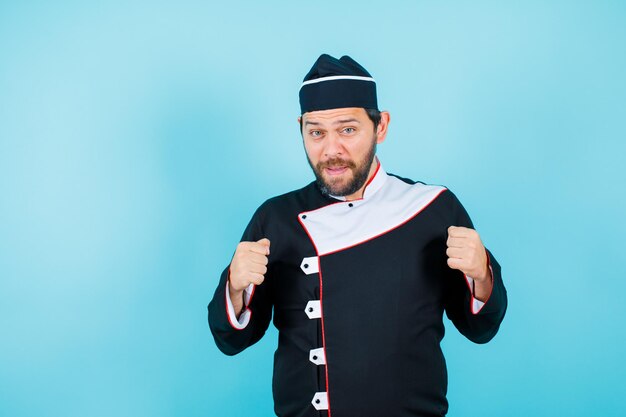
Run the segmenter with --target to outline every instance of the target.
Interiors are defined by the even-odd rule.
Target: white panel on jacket
[[[409,184],[395,177],[387,175],[381,166],[370,184],[365,191],[363,199],[334,203],[312,211],[300,213],[299,217],[301,222],[311,237],[318,251],[319,256],[349,248],[389,232],[409,220],[426,207],[447,188],[440,186],[426,185],[421,183]]]

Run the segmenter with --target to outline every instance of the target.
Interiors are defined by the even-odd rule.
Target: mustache
[[[328,160],[324,162],[318,162],[317,166],[316,166],[319,171],[325,168],[346,167],[353,169],[355,169],[356,165],[353,161],[335,157]]]

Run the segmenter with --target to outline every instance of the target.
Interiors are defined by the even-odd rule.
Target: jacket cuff
[[[475,292],[474,279],[471,277],[464,274],[471,296],[470,305],[470,309],[471,313],[475,315],[479,313],[488,301],[493,291],[494,281],[494,276],[493,271],[490,260],[489,254],[485,248],[487,256],[487,264],[490,274],[492,286],[490,294],[484,302],[479,300],[475,298]]]
[[[228,320],[233,329],[242,330],[246,328],[250,320],[252,312],[248,307],[254,292],[254,285],[250,284],[244,291],[244,305],[245,309],[238,318],[234,310],[234,307],[229,292],[229,281],[227,279],[225,289],[226,307]]]

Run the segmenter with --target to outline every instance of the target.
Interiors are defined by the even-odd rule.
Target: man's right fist
[[[230,266],[230,287],[235,292],[241,292],[251,284],[260,285],[264,280],[264,276],[267,272],[268,256],[270,252],[270,242],[266,237],[256,242],[240,242],[237,247]]]

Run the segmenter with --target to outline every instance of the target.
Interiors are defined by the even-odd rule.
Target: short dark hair
[[[374,131],[376,131],[381,119],[381,112],[377,109],[372,109],[366,108],[364,109],[369,119],[373,122],[374,126]],[[302,131],[303,123],[302,118],[300,118],[300,132],[302,135]]]
[[[366,112],[370,120],[374,123],[374,127],[375,132],[381,120],[381,112],[377,109],[365,109]]]

